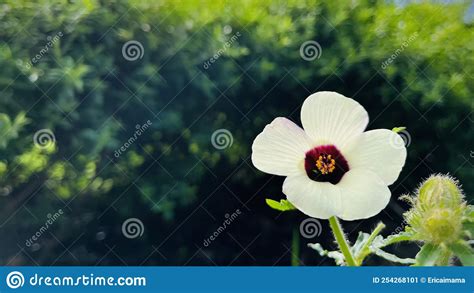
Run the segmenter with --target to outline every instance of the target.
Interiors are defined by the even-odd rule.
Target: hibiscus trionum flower
[[[286,118],[278,117],[257,136],[252,146],[252,161],[256,168],[264,172],[287,177],[283,185],[283,191],[290,203],[304,213],[315,218],[325,219],[335,216],[344,220],[353,220],[366,218],[376,215],[388,204],[391,194],[388,187],[397,179],[406,159],[406,150],[403,139],[393,131],[386,129],[377,129],[364,132],[369,120],[366,110],[356,101],[334,92],[316,92],[304,101],[301,112],[301,120],[304,130]]]

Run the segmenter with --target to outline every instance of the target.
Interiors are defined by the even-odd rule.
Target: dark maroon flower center
[[[314,148],[306,153],[305,162],[305,169],[309,178],[315,181],[322,182],[329,182],[336,185],[342,178],[347,171],[349,171],[349,166],[347,161],[338,149],[333,145],[323,145]]]

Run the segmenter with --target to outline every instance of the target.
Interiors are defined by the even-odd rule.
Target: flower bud
[[[419,203],[427,208],[434,207],[440,207],[453,208],[457,207],[463,203],[463,196],[462,192],[457,183],[452,177],[444,175],[432,175],[421,185],[418,192]]]
[[[448,244],[456,241],[462,237],[463,217],[466,207],[463,194],[457,183],[452,177],[444,175],[433,175],[422,183],[418,191],[416,196],[409,199],[412,207],[404,216],[411,229],[414,233],[414,237],[418,240],[435,244],[439,244],[443,243]]]

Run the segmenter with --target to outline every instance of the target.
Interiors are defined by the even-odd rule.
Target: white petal
[[[347,142],[361,134],[366,128],[369,119],[366,110],[356,101],[335,92],[318,92],[311,95],[304,101],[301,112],[301,119],[303,127],[309,137],[310,137],[318,144],[334,144],[340,149],[344,147]]]
[[[311,142],[303,130],[293,122],[285,118],[279,117],[265,127],[262,133],[257,136],[252,145],[252,161],[255,167],[260,170],[267,173],[283,176],[287,176],[295,174],[304,173],[304,160],[306,152],[311,149]]]
[[[337,216],[344,220],[355,220],[368,218],[377,214],[389,204],[391,193],[384,181],[373,172],[365,169],[352,169],[346,173],[337,185],[341,190],[341,194],[342,208],[340,212]]]
[[[286,178],[283,185],[283,192],[294,206],[307,215],[313,217],[321,219],[326,219],[340,213],[342,207],[341,200],[341,191],[339,186],[326,182],[317,182],[308,178],[306,174],[300,174],[302,175],[291,176]]]
[[[384,181],[386,185],[391,185],[398,177],[405,162],[407,154],[404,142],[400,135],[392,131],[385,129],[378,129],[365,132],[359,138],[355,140],[353,147],[350,147],[344,154],[349,164],[350,168],[365,168],[373,171]]]

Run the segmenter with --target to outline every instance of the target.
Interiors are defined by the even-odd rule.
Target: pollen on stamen
[[[305,167],[308,177],[313,180],[321,182],[329,182],[333,184],[338,183],[349,169],[347,161],[338,149],[333,145],[322,145],[314,148],[306,153],[305,162]]]
[[[336,162],[335,161],[332,157],[332,155],[326,155],[324,154],[319,156],[317,161],[316,162],[316,166],[319,171],[323,174],[327,174],[331,173],[335,170],[336,166]]]

